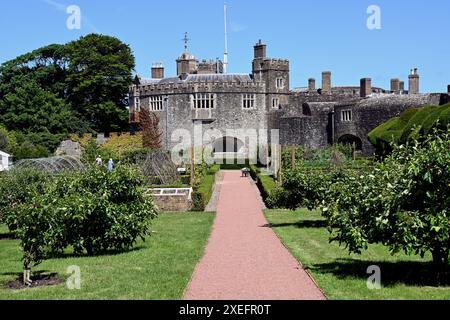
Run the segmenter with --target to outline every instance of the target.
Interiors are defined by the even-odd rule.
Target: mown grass
[[[361,255],[349,255],[348,251],[336,243],[329,243],[329,234],[324,220],[319,213],[302,210],[295,212],[283,210],[266,210],[265,214],[272,228],[291,252],[312,276],[329,299],[354,299],[358,300],[373,299],[450,299],[450,286],[435,286],[435,278],[432,271],[431,256],[426,256],[424,260],[417,256],[410,256],[403,254],[391,256],[387,248],[381,245],[372,245]],[[382,288],[378,290],[370,290],[367,286],[367,279],[371,275],[367,273],[367,268],[375,264],[381,268],[381,282]]]
[[[216,173],[220,170],[220,166],[218,165],[213,165],[207,170],[206,175],[203,176],[200,183],[198,190],[198,192],[203,194],[205,202],[205,205],[207,205],[211,198],[213,190],[213,185],[214,187]]]
[[[55,299],[143,299],[166,300],[180,299],[190,279],[196,264],[203,254],[210,231],[214,215],[210,213],[177,213],[175,214],[163,214],[154,221],[152,229],[154,233],[143,242],[139,240],[135,247],[129,251],[121,253],[112,253],[100,256],[90,257],[80,257],[68,255],[62,258],[51,259],[45,261],[33,270],[37,272],[57,273],[59,278],[68,279],[67,268],[72,265],[80,266],[81,271],[81,290],[69,290],[65,283],[54,286],[17,290],[13,290],[5,287],[9,282],[17,279],[21,271],[21,252],[18,240],[0,240],[0,299],[36,299],[40,300]],[[0,232],[7,232],[7,228],[0,228]]]

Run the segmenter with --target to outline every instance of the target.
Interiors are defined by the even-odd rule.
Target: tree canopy
[[[135,66],[134,57],[129,47],[116,38],[103,35],[91,34],[63,45],[54,44],[43,47],[6,62],[0,65],[0,125],[13,132],[20,132],[22,140],[37,147],[36,140],[49,140],[48,135],[54,135],[57,140],[69,133],[103,132],[107,134],[113,130],[121,131],[126,129],[128,120],[127,103],[128,88],[132,80],[131,73]],[[50,151],[55,148],[55,143],[40,145]],[[24,135],[33,134],[35,139],[23,139]],[[35,138],[39,134],[46,135],[44,139]]]

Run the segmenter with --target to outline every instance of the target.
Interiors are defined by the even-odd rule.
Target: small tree
[[[328,220],[333,240],[346,245],[351,252],[359,253],[371,243],[381,243],[389,247],[392,253],[403,251],[408,254],[417,254],[423,257],[427,252],[431,252],[438,276],[446,271],[449,262],[450,236],[450,132],[440,133],[436,132],[422,142],[407,146],[394,147],[394,151],[378,169],[365,174],[349,174],[343,179],[332,186],[336,196],[322,211]]]
[[[112,172],[108,172],[104,167],[93,166],[84,171],[60,174],[49,181],[42,190],[35,189],[26,193],[27,197],[21,201],[22,195],[16,196],[20,201],[14,208],[14,220],[18,226],[15,233],[20,240],[23,253],[23,282],[27,285],[31,284],[31,269],[47,258],[66,249],[70,245],[77,254],[86,252],[90,255],[97,254],[111,249],[122,250],[131,248],[138,238],[144,239],[150,232],[151,219],[156,218],[158,213],[151,199],[145,195],[142,177],[135,168],[124,166],[119,166]]]
[[[143,133],[143,146],[146,148],[152,148],[157,149],[161,148],[161,143],[162,145],[161,138],[162,134],[160,131],[159,126],[160,120],[159,116],[145,108],[142,108],[139,114],[140,123],[140,127]]]

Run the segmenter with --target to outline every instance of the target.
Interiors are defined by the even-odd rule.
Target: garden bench
[[[240,171],[242,172],[242,177],[248,177],[250,173],[250,169],[248,168],[244,168]]]

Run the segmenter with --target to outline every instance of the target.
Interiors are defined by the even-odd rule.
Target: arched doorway
[[[342,136],[338,139],[338,143],[344,145],[350,145],[354,147],[355,149],[355,151],[362,151],[362,140],[358,137],[354,135],[348,134]]]
[[[246,152],[245,145],[240,139],[233,137],[228,136],[216,140],[213,144],[213,156],[215,160],[221,161],[231,159],[231,160],[244,159],[246,158]]]
[[[213,152],[216,153],[237,153],[242,152],[244,147],[244,143],[240,140],[234,137],[222,137],[224,138],[217,139],[214,143],[213,148]]]

